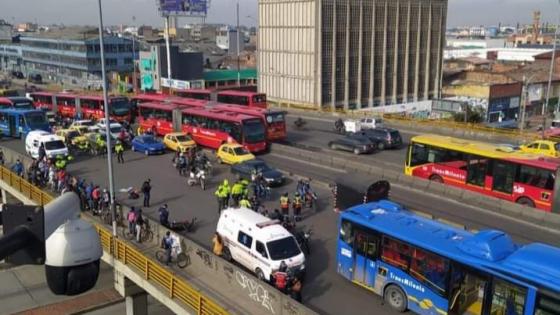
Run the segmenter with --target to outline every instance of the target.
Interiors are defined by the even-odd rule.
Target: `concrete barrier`
[[[300,158],[304,160],[313,162],[324,165],[329,165],[343,169],[360,172],[385,179],[392,183],[440,196],[449,198],[465,204],[481,208],[485,210],[505,215],[531,223],[549,228],[560,229],[560,215],[555,213],[551,213],[524,206],[504,200],[495,198],[447,185],[431,182],[427,180],[415,177],[407,176],[402,173],[368,164],[354,161],[338,157],[330,157],[326,155],[280,144],[273,144],[271,147],[271,152]]]

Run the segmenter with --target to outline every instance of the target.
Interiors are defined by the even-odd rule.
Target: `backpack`
[[[275,284],[278,289],[282,290],[286,288],[287,282],[287,277],[288,277],[287,273],[283,272],[276,272],[274,276],[275,278]]]
[[[134,223],[132,222],[134,222],[136,218],[134,217],[136,216],[134,211],[130,211],[128,214],[128,219],[127,217],[128,222]]]

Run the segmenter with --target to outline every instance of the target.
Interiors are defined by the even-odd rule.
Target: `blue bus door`
[[[16,124],[16,117],[13,115],[8,115],[8,125],[9,133],[11,137],[16,137],[18,132]]]
[[[377,267],[376,259],[378,250],[379,239],[377,236],[361,230],[356,230],[354,237],[354,252],[353,281],[368,288],[374,289],[375,279]]]

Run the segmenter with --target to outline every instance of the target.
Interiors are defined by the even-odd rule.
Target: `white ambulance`
[[[294,236],[281,225],[279,220],[272,220],[248,208],[230,208],[222,211],[217,226],[217,231],[223,239],[224,245],[222,257],[227,260],[233,260],[254,272],[259,279],[271,282],[271,275],[278,270],[283,260],[290,270],[301,275],[305,272],[305,257]]]

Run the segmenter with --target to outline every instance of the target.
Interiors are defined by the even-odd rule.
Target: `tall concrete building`
[[[341,108],[362,108],[428,100],[439,96],[441,83],[442,64],[448,0],[259,0],[258,79],[259,91],[267,93],[268,100],[272,102],[328,109]]]

